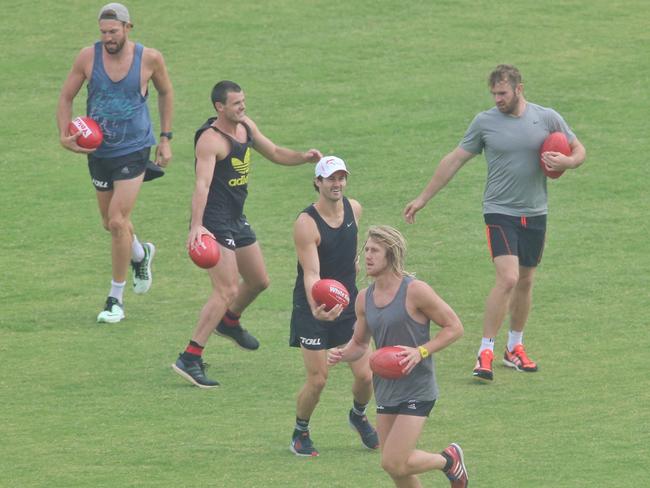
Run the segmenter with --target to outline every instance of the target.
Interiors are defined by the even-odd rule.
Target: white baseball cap
[[[343,171],[347,174],[350,174],[346,167],[345,162],[341,159],[335,156],[324,156],[316,165],[315,169],[315,173],[316,177],[322,177],[327,178],[333,174],[338,171]]]
[[[132,25],[129,12],[126,6],[122,4],[118,3],[110,3],[105,5],[101,8],[98,16],[98,20],[116,20],[127,24]]]

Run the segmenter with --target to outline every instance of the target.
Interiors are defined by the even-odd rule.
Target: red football
[[[78,117],[70,122],[68,130],[71,135],[79,133],[76,141],[79,146],[88,149],[93,149],[99,147],[103,140],[103,132],[97,123],[92,119],[88,117]]]
[[[345,308],[350,304],[350,296],[348,291],[344,285],[337,280],[329,279],[322,279],[313,284],[312,290],[312,296],[318,305],[325,304],[325,310],[328,311],[338,304],[341,304]]]
[[[388,379],[399,379],[405,375],[402,371],[403,367],[399,363],[403,358],[403,356],[398,356],[397,353],[404,352],[403,348],[396,346],[388,346],[376,350],[371,355],[369,359],[370,368],[374,373],[383,378]]]
[[[544,141],[540,149],[540,166],[547,177],[555,179],[560,177],[565,171],[553,171],[547,169],[541,158],[542,153],[549,151],[559,152],[567,156],[571,156],[571,148],[565,134],[561,132],[553,132]]]
[[[206,269],[214,267],[218,262],[220,258],[220,250],[219,245],[214,238],[207,234],[203,234],[201,237],[201,241],[203,245],[196,246],[192,245],[189,250],[189,256],[196,265],[202,268]]]

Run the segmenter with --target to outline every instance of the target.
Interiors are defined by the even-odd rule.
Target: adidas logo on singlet
[[[237,158],[233,157],[231,159],[232,168],[242,175],[241,177],[237,178],[233,178],[228,181],[228,185],[231,187],[242,186],[248,184],[249,175],[251,164],[250,148],[247,148],[244,157],[243,161]]]

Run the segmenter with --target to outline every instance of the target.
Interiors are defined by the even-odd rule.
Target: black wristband
[[[159,135],[159,137],[165,137],[169,140],[171,140],[173,137],[173,133],[171,132],[161,132]]]

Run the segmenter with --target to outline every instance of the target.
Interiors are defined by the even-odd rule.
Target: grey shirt
[[[396,345],[402,345],[412,347],[417,347],[429,341],[430,337],[430,322],[420,323],[411,318],[406,309],[406,297],[408,284],[412,281],[413,277],[404,277],[394,298],[389,304],[383,307],[377,307],[373,300],[374,283],[369,286],[366,292],[365,312],[368,327],[373,337],[377,348]],[[416,365],[409,375],[399,379],[393,380],[385,379],[373,374],[373,383],[377,406],[396,406],[407,401],[431,401],[436,399],[438,395],[438,389],[435,377],[435,363],[431,355]]]
[[[471,123],[460,143],[461,148],[474,154],[479,154],[484,150],[487,163],[487,178],[483,203],[483,212],[528,217],[543,215],[548,213],[546,178],[539,164],[540,155],[539,151],[543,142],[550,133],[559,131],[564,133],[570,143],[575,139],[575,135],[560,115],[552,109],[527,102],[524,113],[518,117],[503,114],[496,107],[478,114]]]

